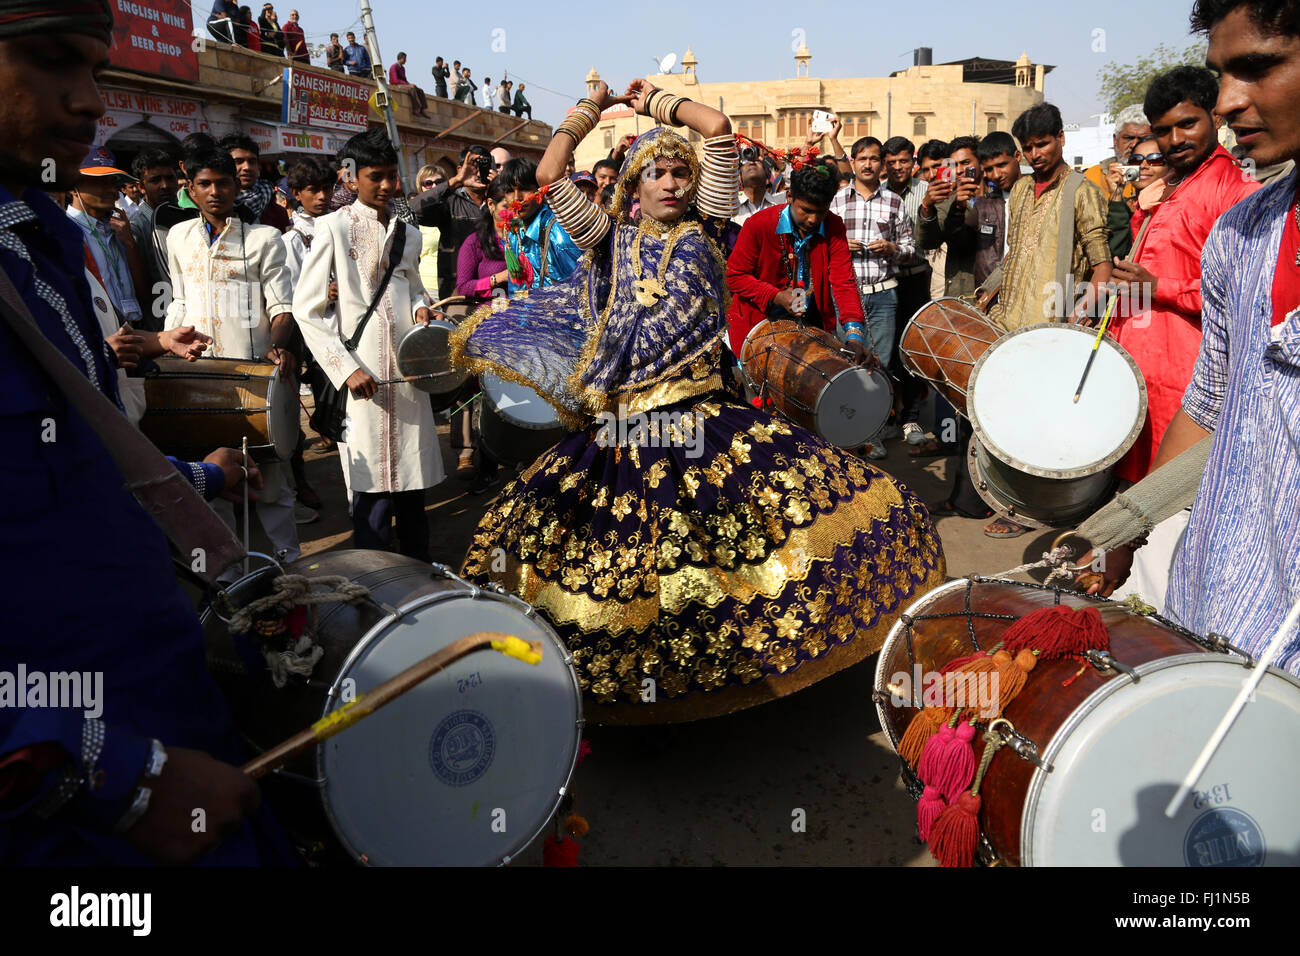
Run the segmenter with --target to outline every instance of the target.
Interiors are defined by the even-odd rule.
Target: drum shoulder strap
[[[1061,201],[1058,235],[1056,266],[1056,277],[1062,289],[1067,288],[1067,278],[1072,267],[1075,244],[1075,197],[1079,189],[1086,181],[1084,175],[1072,170],[1066,176],[1061,185]]]
[[[387,268],[380,281],[366,311],[359,322],[352,336],[344,342],[349,351],[356,351],[365,328],[383,296],[391,279],[403,257],[408,226],[404,221],[398,220],[390,249]]]
[[[197,573],[212,584],[227,567],[244,556],[244,550],[226,526],[170,461],[165,458],[87,378],[45,337],[6,272],[0,268],[0,316],[70,404],[93,429],[117,465],[127,487],[181,555],[192,556],[198,547],[206,555],[205,570]]]

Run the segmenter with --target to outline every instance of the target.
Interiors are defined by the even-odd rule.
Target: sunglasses
[[[1159,152],[1145,154],[1132,153],[1129,157],[1129,165],[1138,165],[1146,161],[1152,165],[1165,165],[1165,160],[1163,154]]]
[[[445,181],[441,179],[427,179],[420,184],[424,188],[431,188]]]

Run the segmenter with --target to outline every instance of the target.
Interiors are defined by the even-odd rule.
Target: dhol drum
[[[911,372],[929,382],[963,415],[967,414],[968,384],[976,363],[984,353],[1002,334],[978,309],[957,298],[943,297],[932,301],[921,307],[909,321],[900,339],[900,355],[903,365]]]
[[[451,364],[449,338],[458,326],[446,318],[435,318],[426,326],[417,324],[404,335],[398,347],[397,362],[400,373],[404,376],[414,377],[411,383],[414,387],[430,394],[435,412],[451,408],[458,393],[470,377],[469,372]]]
[[[474,587],[444,568],[386,552],[342,551],[301,560],[284,568],[285,573],[315,577],[340,575],[370,590],[368,601],[315,604],[315,641],[325,651],[308,678],[290,676],[285,687],[275,688],[258,647],[234,635],[211,607],[203,613],[209,667],[228,698],[240,733],[260,753],[460,637],[483,630],[507,633],[544,645],[542,660],[535,667],[493,652],[472,653],[262,781],[280,822],[300,846],[315,846],[317,855],[377,865],[485,865],[509,862],[545,828],[563,799],[576,763],[583,723],[580,692],[570,655],[550,627],[520,599]],[[227,590],[237,608],[270,592],[278,570],[268,567],[247,576]]]
[[[501,464],[510,466],[530,463],[567,434],[555,409],[532,388],[491,375],[482,375],[482,400],[480,416],[480,439],[484,448]]]
[[[977,648],[990,651],[1015,619],[1058,602],[1071,607],[1096,606],[1107,630],[1114,666],[1101,669],[1076,657],[1038,661],[1018,695],[1004,708],[1010,740],[994,755],[980,789],[980,862],[1016,865],[1228,866],[1294,863],[1300,850],[1300,820],[1291,801],[1300,784],[1300,680],[1271,668],[1176,818],[1168,820],[1163,811],[1248,675],[1247,659],[1224,641],[1203,639],[1159,619],[1138,615],[1123,605],[1039,585],[977,578],[948,582],[916,601],[890,632],[877,662],[874,697],[882,726],[895,750],[918,706],[938,699],[923,696],[949,679],[935,677],[944,664]],[[922,793],[912,769],[904,760],[903,777],[914,798]],[[977,717],[976,758],[982,754],[986,716]]]
[[[290,459],[299,437],[298,383],[296,379],[282,380],[276,364],[228,358],[201,358],[193,363],[179,358],[158,358],[155,369],[145,373],[146,411],[138,427],[163,452],[184,458],[202,458],[218,447],[240,448],[242,440],[247,438],[250,454],[260,462]]]
[[[1097,332],[1062,322],[1022,328],[999,338],[977,361],[970,377],[968,411],[974,434],[967,451],[972,478],[981,497],[996,511],[1032,528],[1073,526],[1111,496],[1115,485],[1114,466],[1137,439],[1146,417],[1147,397],[1144,379],[1134,360],[1114,340],[1104,336],[1078,403],[1073,398]]]
[[[787,417],[833,444],[850,449],[860,447],[885,424],[893,407],[893,393],[888,377],[879,370],[857,366],[842,353],[840,343],[827,331],[808,327],[789,319],[768,319],[751,329],[742,345],[740,359],[743,370],[760,396],[767,398]]]

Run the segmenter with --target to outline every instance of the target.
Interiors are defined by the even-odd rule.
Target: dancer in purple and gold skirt
[[[483,308],[453,337],[453,358],[478,374],[493,374],[537,389],[576,430],[524,470],[484,516],[462,571],[476,583],[496,583],[537,607],[563,636],[573,654],[593,723],[661,723],[715,716],[789,694],[874,653],[905,605],[945,579],[939,539],[919,499],[889,476],[789,422],[743,403],[728,382],[734,361],[725,347],[727,293],[717,237],[735,210],[738,152],[725,115],[637,79],[621,97],[602,85],[561,124],[537,171],[548,203],[585,255],[569,281],[522,294],[503,309]],[[703,161],[681,136],[660,126],[640,136],[628,152],[609,216],[561,174],[576,145],[597,123],[601,109],[622,102],[665,125],[684,123],[703,138]]]

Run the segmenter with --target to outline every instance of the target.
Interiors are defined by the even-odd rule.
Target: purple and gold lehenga
[[[564,284],[525,293],[500,312],[485,308],[470,318],[453,339],[453,357],[477,373],[488,372],[535,387],[572,426],[589,423],[551,448],[511,483],[482,519],[462,568],[467,579],[496,583],[539,608],[574,654],[589,722],[660,723],[719,715],[791,693],[874,653],[909,600],[944,580],[942,551],[926,510],[913,494],[884,473],[781,418],[742,403],[723,389],[722,368],[727,298],[722,258],[712,237],[721,220],[695,206],[676,224],[618,219]],[[622,209],[635,172],[658,155],[695,155],[680,137],[656,129],[633,144],[614,204]],[[701,181],[696,161],[692,189]]]

